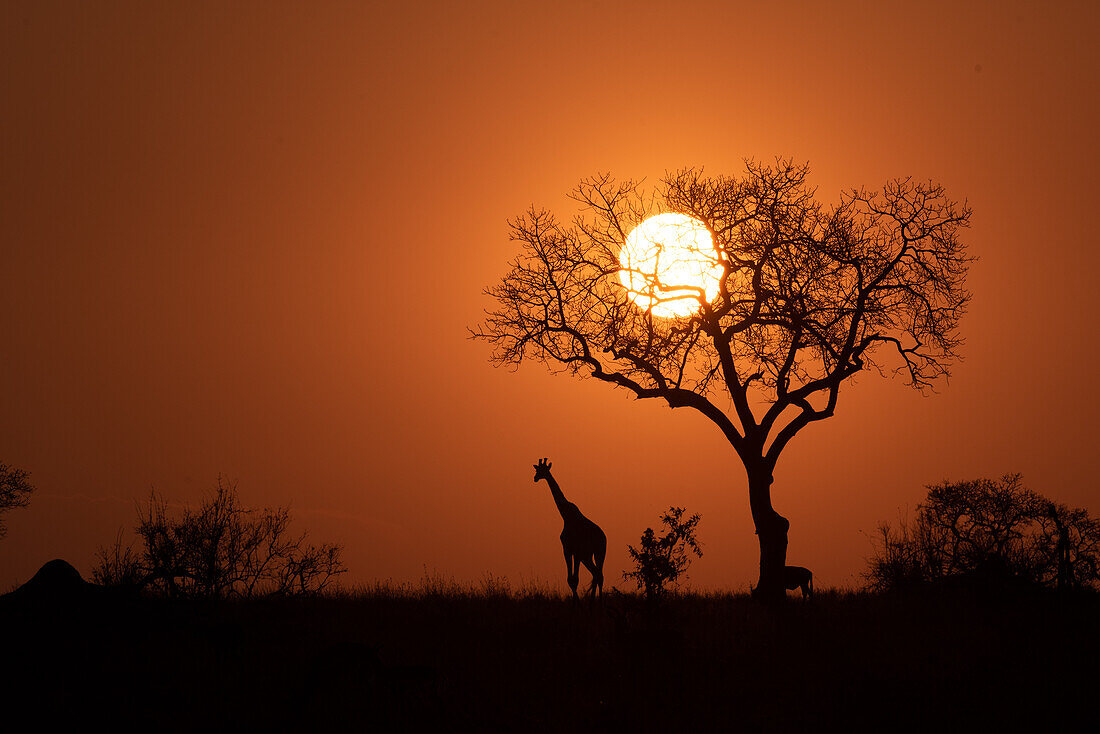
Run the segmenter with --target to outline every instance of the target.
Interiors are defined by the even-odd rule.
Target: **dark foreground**
[[[911,730],[953,731],[1060,727],[1093,715],[1100,647],[1100,600],[1094,596],[937,594],[933,597],[881,597],[822,594],[809,604],[797,600],[772,610],[743,597],[679,597],[652,611],[633,597],[612,596],[592,609],[545,595],[374,594],[357,597],[229,603],[180,603],[88,593],[65,599],[0,600],[2,663],[0,701],[7,721],[36,717],[160,730],[361,728],[378,731],[614,731]]]

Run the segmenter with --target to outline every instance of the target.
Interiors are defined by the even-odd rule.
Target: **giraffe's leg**
[[[591,556],[582,560],[583,564],[592,576],[592,580],[586,595],[596,597],[597,585],[602,586],[602,574]]]
[[[603,572],[603,567],[606,551],[606,540],[605,538],[597,549],[594,556],[595,567],[594,578],[598,591],[598,595],[602,597],[602,587],[604,579]]]
[[[578,599],[577,588],[579,577],[579,566],[577,562],[577,558],[567,550],[564,551],[567,568],[567,581],[572,593],[574,599]]]
[[[572,574],[572,560],[570,555],[568,551],[563,546],[563,551],[566,565],[567,575],[567,584],[571,578]]]

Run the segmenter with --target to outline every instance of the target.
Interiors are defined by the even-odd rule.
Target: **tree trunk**
[[[769,470],[758,466],[747,466],[749,485],[750,506],[758,537],[760,549],[760,574],[758,583],[753,592],[754,597],[766,600],[779,600],[785,598],[784,575],[788,539],[789,521],[777,513],[772,507],[770,491],[773,479]]]

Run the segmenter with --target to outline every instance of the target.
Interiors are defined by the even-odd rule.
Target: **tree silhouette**
[[[0,539],[6,535],[7,529],[3,521],[3,514],[12,509],[27,506],[29,502],[29,495],[33,492],[34,488],[26,478],[30,475],[25,471],[0,462]]]
[[[882,523],[864,578],[873,590],[886,591],[950,579],[988,586],[1031,584],[1067,589],[1100,586],[1100,521],[1090,518],[1085,510],[1054,503],[1023,485],[1019,474],[1009,474],[1001,478],[942,483],[930,486],[926,498],[918,506],[914,521],[900,521],[897,527]]]
[[[516,366],[526,360],[607,382],[639,397],[699,411],[721,430],[746,468],[750,506],[760,545],[760,576],[755,593],[768,598],[782,598],[789,522],[773,508],[771,490],[775,466],[783,450],[801,428],[834,415],[841,383],[864,369],[902,373],[911,386],[923,390],[947,374],[961,344],[956,328],[970,297],[964,286],[969,259],[957,235],[969,222],[970,209],[947,198],[941,186],[904,179],[888,182],[880,193],[854,189],[830,207],[819,203],[807,181],[808,165],[779,160],[768,166],[749,161],[742,177],[708,176],[693,168],[666,174],[654,193],[646,195],[634,181],[616,182],[607,174],[584,180],[571,195],[582,209],[569,225],[562,225],[549,211],[533,209],[508,223],[522,250],[501,282],[485,291],[495,303],[471,335],[490,342],[494,364]],[[712,264],[721,271],[717,294],[712,300],[691,284],[661,282],[655,273],[631,273],[645,288],[647,309],[638,306],[621,284],[619,252],[628,233],[649,215],[665,212],[683,213],[701,221],[713,238]],[[696,299],[699,308],[689,317],[655,316],[651,306],[686,297]]]
[[[204,500],[196,511],[185,507],[177,516],[172,516],[164,499],[153,494],[145,507],[139,509],[139,521],[136,531],[141,543],[140,550],[123,544],[121,532],[113,547],[101,548],[92,579],[103,585],[138,585],[173,598],[188,597],[212,598],[315,594],[323,590],[344,571],[340,545],[326,544],[315,546],[306,542],[306,534],[291,534],[289,508],[248,509],[241,505],[236,486],[219,478],[214,494]]]

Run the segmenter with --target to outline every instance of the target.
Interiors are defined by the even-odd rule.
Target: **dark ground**
[[[742,596],[688,596],[672,598],[654,611],[633,597],[611,595],[595,609],[543,594],[372,591],[336,598],[207,603],[122,598],[96,591],[61,598],[0,600],[2,639],[0,704],[8,721],[21,720],[25,714],[156,730],[363,728],[376,731],[718,731],[831,730],[920,731],[1062,729],[1082,715],[1094,719],[1100,647],[1100,599],[1096,595],[1062,596],[1047,594],[979,595],[959,591],[904,597],[828,594],[770,609]]]

